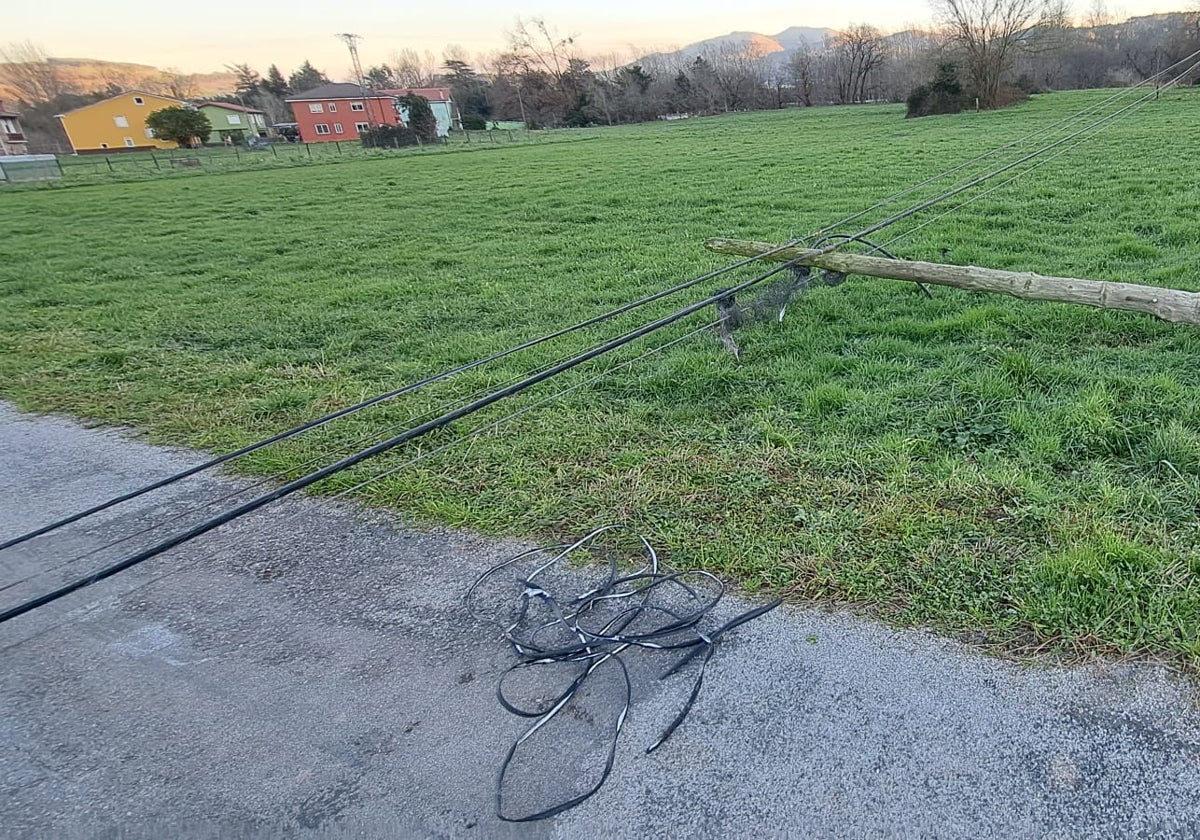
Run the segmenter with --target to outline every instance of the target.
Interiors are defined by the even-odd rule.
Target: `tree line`
[[[1073,21],[1064,0],[931,0],[937,26],[888,34],[869,24],[858,24],[789,50],[767,50],[753,40],[713,42],[691,51],[646,56],[632,61],[615,56],[587,56],[575,37],[561,35],[544,19],[519,20],[502,51],[473,59],[460,47],[450,46],[440,57],[406,48],[364,71],[366,85],[376,88],[449,87],[466,128],[481,128],[496,120],[523,121],[532,128],[622,124],[675,115],[703,115],[735,111],[875,102],[902,102],[916,97],[925,109],[994,108],[1032,92],[1136,84],[1200,48],[1200,9],[1117,21],[1100,0],[1095,0],[1080,21]],[[19,94],[32,147],[66,146],[53,115],[133,86],[183,99],[194,98],[195,78],[168,71],[153,79],[111,79],[103,91],[74,91],[56,76],[54,62],[31,43],[0,48],[0,80]],[[271,123],[291,121],[286,96],[330,82],[328,75],[306,61],[287,75],[272,63],[263,74],[245,63],[226,66],[236,79],[232,90],[216,98],[263,109]]]

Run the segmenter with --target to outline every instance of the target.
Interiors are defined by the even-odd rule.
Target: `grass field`
[[[500,534],[572,536],[616,518],[630,521],[678,564],[696,564],[799,599],[856,604],[902,624],[926,624],[995,648],[1154,653],[1200,663],[1200,332],[1139,316],[938,289],[929,301],[902,283],[853,278],[842,287],[816,289],[791,306],[786,322],[745,328],[740,362],[703,334],[362,490],[361,498],[421,518]],[[0,394],[24,407],[142,428],[155,440],[224,450],[332,408],[515,343],[723,264],[700,246],[711,235],[778,240],[813,229],[1108,95],[1096,92],[1045,96],[1003,112],[904,121],[899,107],[836,108],[744,115],[606,130],[587,142],[359,161],[328,166],[0,194]],[[896,244],[904,257],[1200,289],[1195,263],[1200,244],[1199,91],[1172,91],[1025,178]],[[713,291],[724,278],[613,325],[534,350],[257,457],[246,468],[270,474],[524,371]],[[330,493],[411,456],[411,449],[326,483]],[[491,420],[554,391],[557,383],[480,417]],[[701,326],[703,318],[673,328],[657,342]]]

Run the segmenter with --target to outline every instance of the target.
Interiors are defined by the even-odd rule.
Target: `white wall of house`
[[[431,102],[430,104],[437,121],[437,131],[439,137],[447,136],[451,129],[453,123],[452,106],[452,102]]]
[[[453,125],[452,118],[452,110],[453,106],[451,102],[430,101],[430,107],[435,117],[437,126],[437,136],[444,137],[448,135]],[[407,125],[409,121],[406,107],[400,107],[400,113],[403,121]]]

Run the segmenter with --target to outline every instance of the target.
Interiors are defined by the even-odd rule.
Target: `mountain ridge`
[[[226,71],[191,74],[179,73],[145,64],[76,57],[52,57],[47,60],[57,71],[65,86],[77,92],[88,93],[105,90],[110,84],[126,89],[145,89],[149,92],[169,95],[168,88],[172,82],[189,86],[191,98],[202,98],[230,92],[236,83],[236,75]],[[0,64],[0,99],[15,100],[19,98],[16,91],[2,81],[4,64]]]
[[[699,56],[715,52],[748,50],[759,57],[783,53],[790,53],[801,47],[816,48],[824,44],[825,40],[837,31],[830,28],[792,26],[772,35],[745,30],[735,31],[688,44],[678,49],[650,53],[637,60],[643,62],[679,60],[689,60]]]

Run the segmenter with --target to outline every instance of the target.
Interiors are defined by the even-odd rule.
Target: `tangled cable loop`
[[[496,789],[497,815],[507,822],[528,822],[555,816],[587,800],[603,786],[613,767],[617,742],[632,703],[632,683],[624,657],[635,650],[684,652],[658,679],[666,680],[696,659],[701,660],[687,700],[679,713],[646,750],[648,754],[661,747],[686,718],[699,695],[706,669],[725,633],[779,606],[779,599],[743,613],[712,628],[701,628],[725,594],[724,584],[713,574],[698,570],[663,572],[656,553],[645,537],[636,536],[644,562],[638,570],[622,574],[616,553],[609,550],[603,575],[580,594],[569,594],[586,572],[568,573],[565,562],[579,551],[597,552],[597,540],[604,534],[625,529],[621,524],[600,527],[573,543],[527,550],[489,569],[474,582],[463,599],[469,612],[478,620],[495,625],[519,660],[502,673],[496,690],[500,705],[515,715],[535,719],[528,729],[512,744],[501,766]],[[555,805],[524,816],[507,816],[504,806],[505,783],[517,753],[526,742],[569,707],[597,671],[610,662],[620,674],[620,708],[608,737],[606,761],[597,781],[590,788]],[[506,684],[513,675],[550,665],[566,665],[577,670],[565,689],[533,705],[514,699]],[[517,574],[498,594],[499,600],[484,607],[482,593],[506,571],[542,554],[550,556],[526,574]]]

